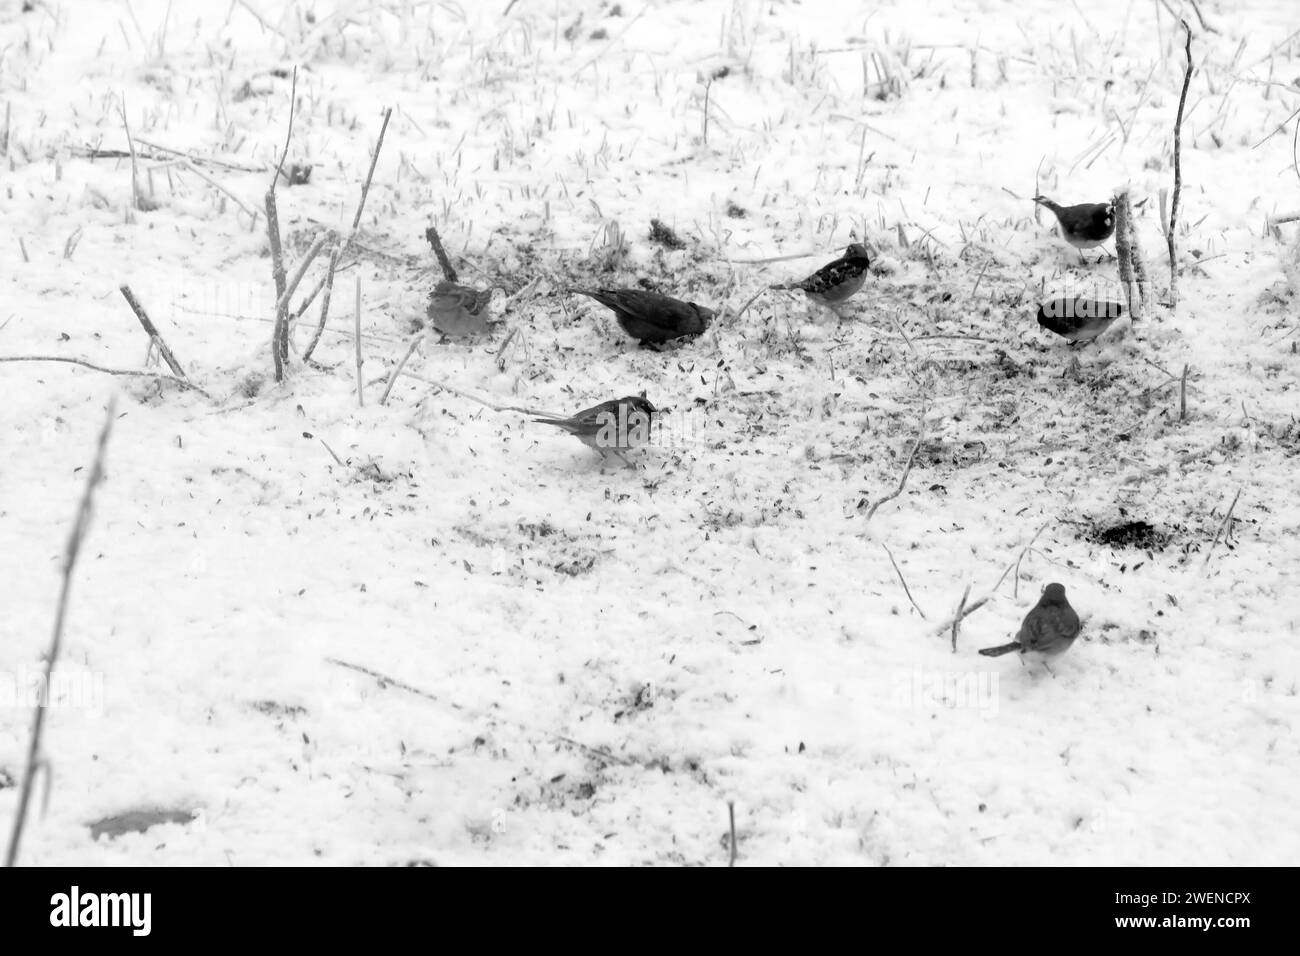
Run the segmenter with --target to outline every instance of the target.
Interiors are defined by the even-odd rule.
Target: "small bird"
[[[980,649],[979,654],[986,656],[998,656],[1015,651],[1045,657],[1057,655],[1068,649],[1080,632],[1080,620],[1066,598],[1065,588],[1060,583],[1051,583],[1046,586],[1037,605],[1026,615],[1015,640],[1004,645]]]
[[[619,324],[627,334],[643,343],[659,344],[678,338],[697,335],[706,330],[715,314],[712,310],[692,302],[686,302],[662,294],[636,289],[616,289],[588,290],[574,289],[578,293],[590,297],[613,311]]]
[[[1039,305],[1037,320],[1040,326],[1065,338],[1073,344],[1081,344],[1095,339],[1110,327],[1123,313],[1123,306],[1117,302],[1096,300],[1079,297],[1068,297],[1049,300]]]
[[[488,308],[493,293],[491,289],[482,291],[444,279],[438,282],[430,296],[427,313],[431,326],[443,335],[452,338],[461,338],[479,334],[487,330]]]
[[[1033,198],[1034,202],[1050,210],[1057,219],[1061,236],[1082,254],[1082,250],[1099,246],[1113,235],[1115,228],[1114,208],[1111,203],[1081,204],[1065,207],[1040,195]]]
[[[848,245],[843,256],[829,263],[806,278],[796,283],[772,285],[773,290],[797,290],[805,292],[808,298],[828,307],[832,307],[847,300],[863,287],[870,264],[870,256],[866,247],[859,242]]]
[[[600,452],[603,461],[611,453],[628,465],[632,464],[623,453],[650,440],[653,417],[659,410],[643,396],[627,396],[620,399],[607,401],[581,411],[568,418],[553,416],[533,418],[533,421],[560,428],[574,435],[586,445]]]

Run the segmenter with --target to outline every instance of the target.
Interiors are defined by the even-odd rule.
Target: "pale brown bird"
[[[1015,640],[1004,645],[980,649],[979,654],[987,656],[999,656],[1013,651],[1036,656],[1047,657],[1058,655],[1069,648],[1080,632],[1080,620],[1066,598],[1065,588],[1060,583],[1051,583],[1046,586],[1038,603],[1026,615]]]
[[[464,338],[485,332],[488,326],[489,304],[493,293],[491,289],[479,290],[443,279],[438,282],[430,296],[427,313],[431,326],[443,335],[452,338]]]
[[[534,421],[556,427],[568,432],[601,454],[603,460],[611,454],[631,465],[624,453],[649,441],[654,416],[659,410],[643,396],[627,396],[620,399],[607,401],[581,411],[569,417],[552,416],[533,418]]]
[[[823,305],[830,307],[840,304],[858,292],[864,284],[870,265],[870,255],[866,247],[859,242],[848,245],[843,256],[829,263],[808,277],[798,282],[770,286],[775,290],[801,290],[811,299]]]

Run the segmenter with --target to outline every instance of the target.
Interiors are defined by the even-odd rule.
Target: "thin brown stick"
[[[1035,532],[1028,542],[1020,551],[1015,561],[1009,564],[1000,577],[990,593],[996,592],[1009,572],[1014,568],[1016,573],[1013,582],[1013,597],[1018,598],[1018,581],[1019,571],[1023,558],[1033,546],[1039,536],[1051,522],[1049,521],[1043,523]]]
[[[1208,567],[1210,559],[1217,544],[1226,527],[1228,527],[1231,517],[1241,493],[1242,488],[1239,488],[1234,497],[1232,502],[1223,519],[1217,528],[1216,533],[1208,550],[1202,566],[1202,572]]]
[[[432,248],[447,281],[454,283],[458,281],[456,272],[445,250],[436,227],[431,225],[426,230],[425,236]]]
[[[1185,363],[1181,378],[1180,389],[1180,410],[1179,421],[1185,421],[1187,412],[1186,401],[1186,395],[1187,383],[1190,366]]]
[[[991,593],[964,607],[959,616],[951,620],[945,622],[934,631],[938,636],[950,631],[958,623],[986,604],[993,597]]]
[[[276,383],[283,381],[284,373],[288,358],[287,325],[287,318],[279,304],[283,302],[287,280],[283,257],[274,184],[265,195],[268,235],[277,305],[276,321],[272,338],[272,350]]]
[[[304,311],[308,304],[323,290],[322,310],[318,329],[323,329],[327,317],[335,271],[339,260],[352,244],[358,231],[378,160],[392,112],[392,107],[385,108],[381,126],[351,226],[336,256],[332,255],[330,269],[327,274],[310,293],[299,314]],[[313,342],[313,348],[319,337],[319,331]]]
[[[127,119],[125,98],[124,94],[119,106],[119,110],[128,144],[128,148],[130,153],[132,174],[132,209],[137,210],[141,208],[138,182],[137,159],[134,144]]]
[[[367,667],[331,657],[325,657],[326,662],[364,674],[378,681],[383,687],[392,686],[436,703],[443,704],[463,713],[474,715],[474,711],[455,702],[447,700],[407,683]],[[553,732],[538,730],[522,722],[511,719],[495,712],[490,715],[481,715],[481,719],[487,719],[508,724],[528,733],[542,733],[607,762],[631,766],[634,761],[616,755],[607,750],[584,744],[570,737]]]
[[[413,336],[404,355],[390,375],[379,404],[385,405],[393,387],[404,367],[423,340],[425,334],[421,332]]]
[[[286,159],[290,144],[296,112],[296,99],[297,65],[293,69],[291,83],[291,95],[290,110],[286,132],[285,144],[280,155],[269,189],[273,191],[278,183],[282,173],[284,163]]]
[[[252,217],[254,224],[260,213],[256,208],[247,204],[234,193],[191,161],[187,160],[183,164],[183,168],[197,176],[214,188],[226,195],[248,214]]]
[[[736,835],[734,801],[728,801],[729,827],[730,834],[729,843],[729,860],[728,864],[729,868],[735,866],[737,856]]]
[[[56,362],[77,365],[108,374],[121,376],[154,378],[173,382],[186,389],[195,391],[211,400],[212,396],[188,380],[168,374],[147,371],[115,369],[101,366],[79,358],[56,356],[0,356],[0,362]]]
[[[309,361],[324,331],[328,315],[334,277],[343,248],[342,242],[336,241],[331,253],[328,270],[323,282],[323,287],[324,294],[322,299],[318,324],[311,340],[303,354],[304,363]],[[304,312],[307,306],[315,295],[314,291],[297,313],[298,317]]]
[[[41,743],[53,673],[60,653],[73,573],[84,541],[89,530],[95,489],[103,478],[106,450],[115,418],[116,396],[109,400],[104,423],[100,431],[94,456],[65,548],[61,571],[61,583],[50,647],[46,655],[42,688],[46,699],[38,700],[33,719],[26,764],[6,857],[6,867],[12,867],[16,864],[37,769],[46,765],[41,755]]]
[[[916,603],[912,595],[903,575],[888,546],[882,540],[881,545],[886,552],[905,592],[906,595],[911,603],[923,620],[927,619],[925,614]]]
[[[924,412],[922,418],[922,425],[910,451],[905,467],[897,486],[892,493],[882,498],[871,506],[864,521],[869,522],[874,514],[881,505],[898,497],[904,489],[907,480],[912,469],[915,457],[923,438],[924,430]]]
[[[121,285],[120,291],[142,326],[158,349],[163,359],[174,374],[182,380],[187,377],[183,369],[174,354],[165,342],[156,327],[131,289],[128,285]]]
[[[1191,54],[1191,28],[1184,19],[1181,23],[1186,33],[1185,48],[1187,61],[1174,130],[1174,185],[1170,211],[1168,232],[1166,236],[1170,263],[1170,307],[1175,310],[1178,302],[1177,283],[1177,270],[1175,230],[1181,191],[1181,129],[1186,99],[1193,71],[1193,64]]]
[[[276,305],[276,315],[283,314],[287,317],[289,313],[288,307],[289,301],[303,278],[309,266],[326,243],[331,237],[331,233],[323,233],[316,238],[296,267],[292,276],[287,280],[285,290]]]
[[[355,280],[354,320],[355,359],[358,407],[364,407],[364,396],[362,374],[363,361],[361,339],[361,277],[356,275]]]
[[[951,625],[951,648],[954,654],[957,650],[957,640],[960,623],[964,615],[964,610],[972,586],[968,583],[965,588],[961,599]]]

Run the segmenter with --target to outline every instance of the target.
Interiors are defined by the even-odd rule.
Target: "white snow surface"
[[[117,287],[132,286],[199,392],[49,361],[0,363],[0,819],[7,833],[26,763],[31,685],[49,648],[66,539],[110,394],[121,393],[90,532],[75,571],[58,674],[83,691],[50,706],[42,751],[54,772],[38,786],[20,857],[28,865],[727,864],[733,801],[739,865],[1294,864],[1300,857],[1297,724],[1300,410],[1295,223],[1269,228],[1267,217],[1299,210],[1300,43],[1291,0],[1201,0],[1207,31],[1187,4],[776,0],[455,4],[448,2],[37,3],[0,0],[1,356],[71,356],[111,368],[164,372]],[[349,228],[386,105],[393,109],[355,244],[338,274],[315,369],[294,358],[285,383],[271,380],[272,280],[263,199],[286,135],[293,67],[298,91],[287,160],[314,165],[309,182],[276,191],[290,271],[320,231]],[[1116,260],[1067,247],[1033,191],[1067,202],[1101,201],[1127,186],[1156,302],[1077,350],[1036,326],[1036,302],[1063,289],[1116,296]],[[490,341],[423,344],[383,406],[380,397],[441,273],[423,236],[438,228],[463,282],[497,289]],[[515,408],[570,411],[641,390],[670,412],[658,441],[623,468]],[[640,284],[727,311],[700,338],[655,352],[627,339],[606,309],[568,290]],[[1047,582],[1061,581],[1085,625],[1074,647],[1048,667],[975,652],[1008,641]],[[860,239],[876,252],[874,275],[838,318],[765,286],[800,278]],[[1182,10],[1194,30],[1177,231],[1180,301],[1172,310],[1159,191],[1173,188],[1173,125],[1183,78],[1183,36],[1168,10]],[[198,811],[194,819],[93,836],[90,824],[141,810]],[[1161,538],[1144,549],[1106,542],[1100,532],[1126,521],[1147,521]],[[357,407],[352,328],[359,279],[366,404]],[[126,117],[147,210],[132,208],[132,160],[88,151],[127,151]],[[687,247],[672,251],[650,241],[652,217],[676,231]],[[314,303],[293,333],[295,353],[306,348],[319,311]],[[980,608],[948,627],[965,589]],[[298,296],[324,274],[319,257]]]

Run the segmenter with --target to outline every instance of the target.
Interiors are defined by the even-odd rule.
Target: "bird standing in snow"
[[[870,265],[870,254],[862,243],[854,243],[848,246],[843,256],[831,262],[799,282],[770,286],[775,290],[802,290],[808,298],[822,305],[833,308],[851,297],[863,287]]]
[[[643,343],[658,344],[686,336],[698,335],[707,329],[715,313],[711,310],[692,302],[686,302],[658,293],[635,289],[578,290],[574,291],[598,301],[613,311],[619,324],[627,334]]]
[[[1050,210],[1056,217],[1061,235],[1066,241],[1080,251],[1081,260],[1083,257],[1082,250],[1099,246],[1113,235],[1115,228],[1114,208],[1111,203],[1080,204],[1064,207],[1042,195],[1034,197],[1034,202]]]
[[[1096,300],[1078,297],[1050,299],[1039,306],[1037,320],[1039,325],[1066,339],[1072,344],[1081,344],[1095,339],[1110,327],[1123,313],[1123,306],[1117,302]]]
[[[649,441],[654,416],[659,410],[643,396],[627,396],[620,399],[607,401],[581,411],[569,417],[553,416],[534,418],[534,421],[559,428],[572,434],[588,446],[600,452],[603,461],[610,454],[619,458],[626,464],[632,464],[623,453]]]
[[[431,326],[443,335],[452,338],[462,338],[482,333],[487,330],[488,308],[492,295],[492,289],[482,291],[444,279],[438,282],[430,296],[427,313]]]
[[[1048,657],[1060,654],[1069,648],[1080,632],[1080,622],[1078,616],[1067,600],[1065,589],[1060,583],[1050,583],[1044,590],[1039,602],[1027,614],[1015,639],[1008,644],[981,649],[979,653],[985,656],[998,656],[1015,651],[1042,657]]]

